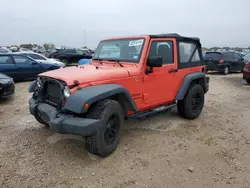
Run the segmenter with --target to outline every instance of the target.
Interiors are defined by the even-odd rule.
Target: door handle
[[[178,72],[178,69],[171,69],[167,72],[171,73],[175,73]]]

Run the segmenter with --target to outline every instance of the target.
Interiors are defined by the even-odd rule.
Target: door
[[[36,77],[40,72],[41,74],[42,69],[39,63],[28,58],[24,56],[13,55],[13,58],[16,64],[17,75],[19,78],[20,79],[32,79],[36,78]]]
[[[75,50],[73,49],[68,49],[70,50],[65,50],[65,54],[64,54],[68,62],[72,63],[72,62],[76,61],[76,55],[77,55]]]
[[[231,72],[232,71],[233,71],[237,69],[237,65],[235,61],[234,56],[232,52],[227,52],[223,53],[223,55],[225,59],[224,58],[224,63],[226,63],[229,67]]]
[[[235,70],[238,71],[243,71],[245,65],[244,58],[239,55],[240,54],[234,53],[233,52],[234,58]]]
[[[15,79],[15,73],[16,67],[11,56],[7,55],[0,55],[0,72],[5,74]]]
[[[161,104],[175,101],[175,96],[178,89],[177,82],[177,76],[178,72],[177,67],[177,56],[175,56],[176,52],[176,39],[162,39],[152,39],[150,43],[150,47],[147,56],[148,57],[160,56],[163,57],[163,67],[154,67],[152,73],[145,73],[148,68],[145,64],[143,83],[143,103],[148,107],[156,106]]]

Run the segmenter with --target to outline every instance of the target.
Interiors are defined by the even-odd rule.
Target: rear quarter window
[[[0,64],[13,64],[13,62],[10,56],[0,56]]]

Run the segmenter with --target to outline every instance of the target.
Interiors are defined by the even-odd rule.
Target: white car
[[[11,53],[11,51],[10,50],[6,48],[0,47],[0,53]]]
[[[42,63],[55,64],[56,64],[61,67],[65,67],[65,64],[57,60],[52,58],[48,58],[38,53],[33,52],[29,52],[27,51],[25,52],[18,52],[16,53],[21,54],[29,57],[33,59],[38,62]]]

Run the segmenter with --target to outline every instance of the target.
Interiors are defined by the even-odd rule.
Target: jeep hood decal
[[[71,67],[63,68],[39,74],[39,76],[44,76],[54,78],[60,80],[61,80],[67,83],[67,85],[73,85],[75,80],[78,80],[80,84],[81,83],[86,83],[96,81],[101,81],[105,80],[110,79],[120,78],[129,76],[129,74],[128,70],[124,67],[103,66],[96,67],[96,66],[89,64],[87,64],[87,65],[75,67]]]

